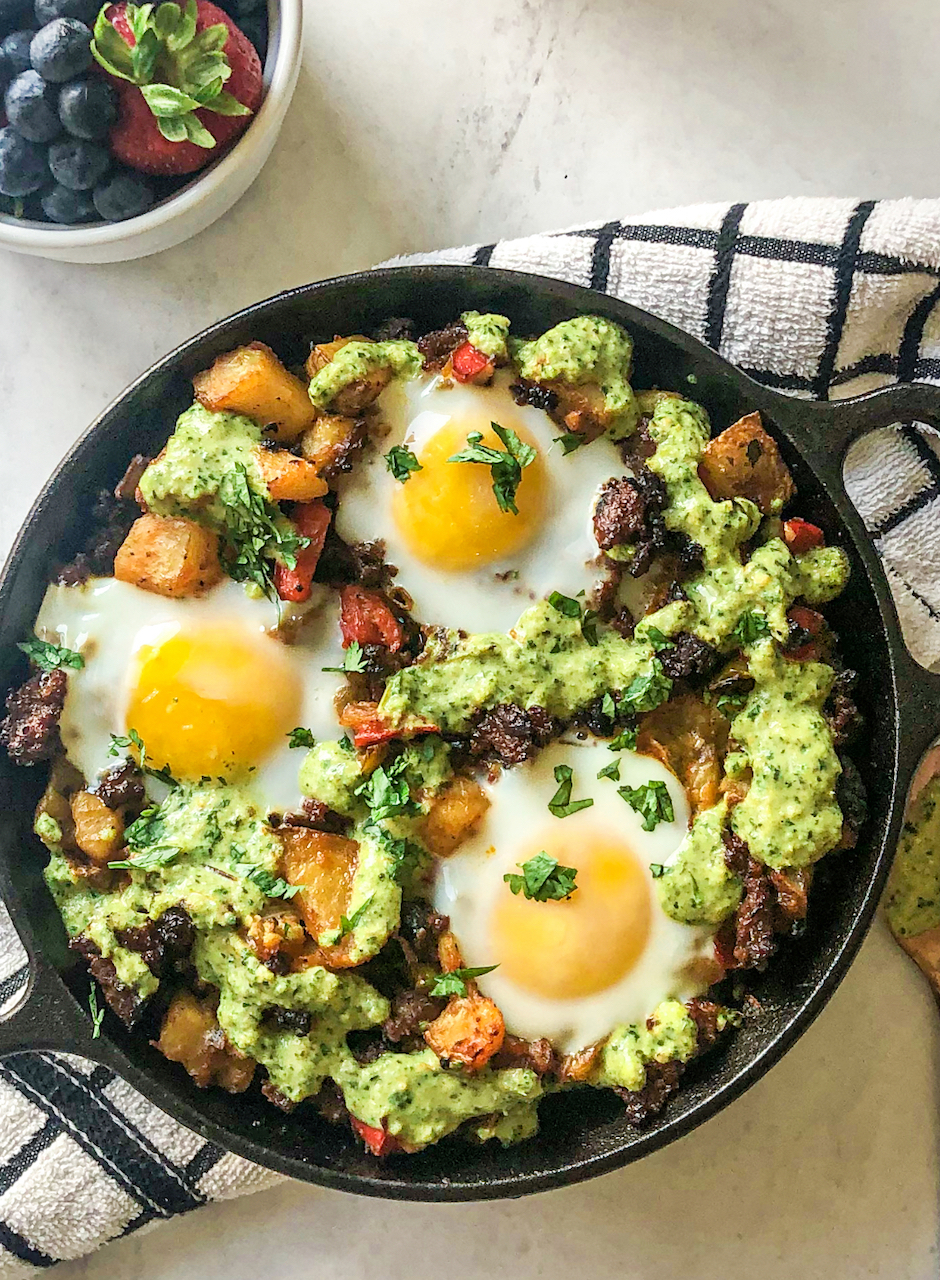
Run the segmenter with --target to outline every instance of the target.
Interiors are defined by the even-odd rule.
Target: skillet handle
[[[874,429],[889,426],[897,422],[922,422],[940,431],[940,386],[923,382],[893,384],[855,397],[825,402],[797,402],[804,410],[823,419],[817,444],[825,448],[830,466],[837,464],[841,481],[841,467],[846,451],[854,441]]]
[[[83,1011],[56,971],[35,956],[29,956],[29,975],[25,992],[10,1013],[0,1019],[0,1058],[27,1051],[54,1051],[75,1053],[97,1061],[102,1061],[104,1043],[96,1038],[90,1014]]]

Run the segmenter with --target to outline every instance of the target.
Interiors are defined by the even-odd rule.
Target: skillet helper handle
[[[826,449],[830,456],[838,461],[840,468],[847,450],[853,442],[873,429],[886,427],[898,422],[922,422],[940,431],[940,386],[923,382],[893,384],[852,398],[812,404],[812,410],[828,418],[822,429]]]
[[[11,1010],[0,1018],[0,1058],[27,1051],[54,1051],[74,1053],[100,1061],[102,1055],[101,1042],[96,1039],[90,1013],[82,1011],[56,972],[32,955],[29,961],[29,975],[25,991]]]

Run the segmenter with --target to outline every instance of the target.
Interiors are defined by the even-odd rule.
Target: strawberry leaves
[[[128,5],[112,22],[107,15],[112,6],[105,4],[97,16],[91,48],[96,61],[110,74],[137,86],[155,119],[160,133],[170,142],[191,142],[207,151],[216,145],[214,137],[195,113],[203,109],[224,116],[246,116],[252,112],[223,88],[233,72],[224,50],[230,32],[224,23],[217,23],[197,33],[198,0],[188,0],[184,9],[175,3]]]

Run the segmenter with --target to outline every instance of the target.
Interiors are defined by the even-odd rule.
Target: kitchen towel
[[[399,258],[394,263],[467,263],[541,273],[602,290],[661,316],[707,342],[762,383],[801,397],[823,399],[851,395],[899,380],[940,381],[940,200],[786,199],[752,203],[702,205],[488,244]],[[111,1239],[213,1201],[272,1186],[279,1178],[219,1149],[170,1120],[109,1070],[74,1057],[37,1052],[0,1061],[0,1277],[21,1276],[80,1255]],[[911,651],[923,664],[940,665],[940,444],[935,432],[907,423],[874,432],[853,447],[846,466],[847,484],[883,559]],[[0,905],[0,1007],[12,1007],[27,984],[23,952]]]

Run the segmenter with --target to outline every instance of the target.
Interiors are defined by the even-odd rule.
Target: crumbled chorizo
[[[774,925],[774,894],[772,884],[766,868],[752,857],[746,843],[732,831],[726,829],[723,835],[726,865],[743,881],[744,896],[732,920],[735,932],[733,953],[736,968],[763,968],[775,950]]]
[[[90,974],[100,987],[108,1005],[127,1027],[133,1027],[142,1012],[144,1002],[133,987],[125,983],[118,977],[115,965],[111,960],[101,955],[99,948],[91,939],[82,934],[70,941],[69,946],[86,960]]]
[[[600,549],[606,551],[618,546],[637,542],[645,530],[645,516],[647,501],[634,477],[614,477],[603,484],[594,509],[593,524],[596,540]]]
[[[543,708],[536,706],[524,709],[510,703],[503,703],[478,715],[471,736],[470,748],[472,755],[497,760],[506,765],[518,764],[531,757],[557,733],[557,722]]]
[[[660,651],[658,656],[665,674],[672,680],[707,677],[714,671],[720,662],[720,655],[717,649],[692,633],[683,631],[672,637],[673,647]]]
[[[66,672],[59,667],[49,671],[41,671],[32,676],[21,686],[8,695],[6,701],[7,716],[0,722],[0,743],[14,762],[23,765],[30,765],[50,759],[62,749],[58,726],[66,695],[68,680]]]

